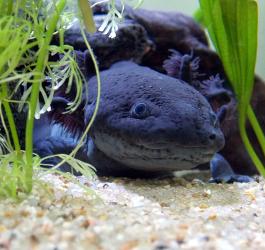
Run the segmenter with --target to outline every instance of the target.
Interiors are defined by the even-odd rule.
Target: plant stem
[[[243,115],[243,118],[240,114],[239,119],[239,129],[241,136],[243,142],[252,160],[260,174],[264,177],[265,177],[265,169],[262,163],[256,153],[252,145],[251,144],[246,131],[245,120]]]
[[[55,12],[49,22],[47,26],[48,28],[44,42],[40,48],[36,66],[34,71],[41,74],[36,74],[33,80],[29,106],[28,115],[26,125],[25,146],[26,144],[26,156],[27,168],[25,172],[26,176],[26,180],[27,190],[29,193],[32,189],[32,185],[33,165],[33,137],[34,119],[37,103],[39,99],[39,91],[41,82],[43,78],[44,71],[46,63],[48,59],[49,45],[51,41],[54,32],[61,13],[65,6],[67,0],[62,0],[56,5]]]
[[[8,90],[7,83],[5,82],[1,84],[1,93],[3,100],[3,104],[5,112],[9,125],[14,146],[15,150],[18,155],[21,153],[21,149],[19,141],[18,133],[17,132],[16,125],[14,119],[13,114],[8,101],[4,99],[8,97]],[[12,143],[10,142],[9,142],[10,144]]]
[[[63,164],[71,157],[75,155],[82,146],[85,139],[95,119],[99,108],[100,100],[101,88],[101,84],[99,68],[97,64],[96,58],[90,45],[86,37],[85,33],[83,29],[81,29],[81,33],[87,47],[92,59],[96,73],[97,83],[97,95],[95,107],[93,114],[84,132],[80,138],[77,145],[76,146],[70,154],[56,165],[54,168],[57,168]]]
[[[13,8],[13,1],[11,0],[9,2],[8,0],[8,5],[7,12],[9,16],[12,12]]]
[[[247,111],[247,115],[253,129],[256,135],[257,139],[258,140],[264,155],[265,157],[265,138],[264,134],[262,130],[255,114],[254,111],[250,105],[249,104]]]
[[[12,138],[14,145],[14,147],[17,153],[19,154],[21,150],[21,149],[20,145],[17,131],[16,126],[13,115],[12,111],[8,102],[9,101],[4,100],[3,103],[3,104],[7,118],[9,125],[10,130],[11,132]],[[2,85],[2,92],[4,97],[7,97],[8,95],[8,90],[7,85],[8,84],[4,83]]]
[[[82,36],[88,49],[90,55],[93,62],[96,73],[97,83],[98,83],[97,90],[97,95],[95,107],[94,112],[83,134],[80,139],[80,142],[82,142],[85,138],[96,117],[99,107],[100,102],[101,86],[100,74],[96,59],[92,49],[87,39],[83,29],[81,29]],[[73,150],[73,154],[75,154],[81,146],[82,145],[77,145],[75,149]]]

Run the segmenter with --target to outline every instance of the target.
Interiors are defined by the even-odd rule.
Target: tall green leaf
[[[79,0],[78,2],[80,11],[82,14],[83,21],[87,31],[91,33],[97,32],[96,31],[96,29],[93,17],[93,13],[90,4],[90,2],[86,0]]]
[[[265,170],[263,165],[252,146],[249,140],[246,130],[246,119],[248,118],[256,134],[261,147],[265,156],[265,138],[254,112],[250,105],[253,88],[257,52],[258,16],[258,5],[256,0],[200,0],[200,4],[204,23],[207,28],[212,41],[223,63],[227,75],[235,92],[238,101],[239,121],[239,128],[242,139],[252,159],[260,173],[265,176]]]

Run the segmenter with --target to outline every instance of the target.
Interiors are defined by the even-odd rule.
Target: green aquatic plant
[[[262,163],[254,149],[249,139],[246,129],[246,122],[249,121],[256,135],[263,153],[265,156],[265,138],[259,123],[250,103],[253,89],[257,49],[258,23],[258,4],[256,0],[200,0],[201,13],[197,12],[196,17],[203,22],[207,29],[211,39],[223,63],[227,75],[231,83],[237,98],[238,103],[239,123],[239,128],[242,139],[247,150],[252,160],[261,174],[265,177],[265,169]]]
[[[73,54],[73,47],[63,44],[63,33],[65,25],[66,27],[64,11],[67,1],[65,0],[55,0],[46,2],[41,0],[32,1],[24,0],[19,1],[7,0],[0,0],[0,106],[1,124],[2,128],[5,132],[5,136],[1,135],[0,142],[1,147],[0,164],[0,197],[8,197],[17,198],[19,193],[29,193],[32,189],[34,173],[46,171],[39,166],[44,166],[43,159],[33,153],[33,135],[34,119],[39,117],[42,113],[50,110],[51,101],[55,90],[59,88],[62,84],[67,84],[66,91],[69,91],[75,83],[76,94],[76,98],[68,107],[69,112],[75,110],[78,106],[81,100],[82,86],[84,78],[76,63]],[[82,139],[86,137],[85,133],[78,144],[76,150],[69,155],[59,155],[63,160],[61,164],[66,161],[69,164],[76,170],[87,176],[93,175],[92,167],[88,164],[74,159],[74,155],[82,145]],[[16,121],[13,115],[18,111],[13,107],[17,105],[22,112],[24,105],[27,111],[26,127],[25,134],[25,151],[21,149],[20,142],[24,139],[19,137]],[[81,13],[85,16],[84,21],[86,29],[91,31],[95,29],[91,11],[88,13]],[[49,54],[60,54],[62,59],[57,62],[49,61]],[[51,45],[51,41],[56,32],[59,36],[60,44],[57,46]],[[90,8],[89,3],[79,0],[79,6],[83,8]],[[94,64],[98,74],[98,70],[93,52],[88,44]],[[48,76],[51,82],[48,87],[43,84]],[[21,88],[24,88],[24,93],[17,99],[14,97],[18,95]],[[40,104],[40,95],[44,101],[43,105]],[[50,170],[56,172],[57,166]],[[98,82],[100,87],[99,73],[98,75]],[[97,104],[98,108],[99,97],[98,93]]]
[[[89,51],[95,68],[98,84],[98,89],[95,109],[91,119],[75,148],[70,155],[52,155],[42,159],[33,153],[33,135],[34,119],[39,119],[42,114],[51,110],[51,104],[54,92],[64,84],[66,84],[66,92],[70,92],[74,83],[76,91],[76,97],[69,105],[66,112],[72,112],[80,105],[84,78],[76,62],[73,47],[64,44],[64,31],[77,16],[82,21],[87,32],[95,32],[96,28],[94,23],[92,9],[88,0],[78,0],[78,10],[75,1],[68,0],[37,0],[33,1],[27,0],[14,1],[10,0],[0,0],[0,100],[1,134],[4,130],[4,136],[0,134],[0,197],[8,197],[17,198],[20,193],[31,193],[33,183],[41,176],[50,172],[57,173],[59,167],[66,162],[75,170],[86,176],[94,176],[94,169],[90,164],[79,161],[73,157],[83,144],[96,115],[99,106],[100,94],[100,82],[99,71],[95,57],[86,37],[84,30],[81,28],[82,35]],[[104,30],[107,34],[111,29],[113,37],[115,37],[119,22],[121,22],[126,0],[121,1],[121,11],[117,9],[117,3],[113,0],[99,1],[96,5],[107,1],[109,12],[101,27],[105,26]],[[15,116],[18,112],[25,112],[27,109],[27,116],[24,142],[26,150],[22,150],[20,143],[24,138],[19,138],[20,132]],[[56,165],[47,170],[39,167],[46,166],[45,159],[56,157],[63,159]],[[59,45],[50,45],[54,35],[59,36]],[[49,55],[60,55],[60,61],[49,61]],[[134,7],[138,7],[144,0],[135,0]],[[42,83],[49,78],[48,86]],[[118,19],[113,19],[112,15],[117,15]],[[23,93],[19,94],[20,89],[24,89]],[[69,178],[68,174],[60,173]]]
[[[90,2],[86,0],[78,0],[78,3],[79,9],[81,13],[81,17],[85,26],[87,31],[91,33],[93,33],[97,30],[96,29],[93,17],[92,9],[90,5]]]

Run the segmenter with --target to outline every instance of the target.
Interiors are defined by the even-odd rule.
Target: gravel
[[[88,190],[75,183],[60,176],[54,174],[43,177],[44,185],[36,184],[31,195],[19,203],[9,200],[2,200],[0,204],[0,249],[31,249],[52,250],[77,249],[136,250],[206,249],[265,249],[265,179],[258,177],[258,182],[226,184],[210,184],[204,181],[206,177],[201,174],[197,180],[194,175],[155,180],[116,178],[105,178],[90,180],[80,177],[78,181],[90,189]]]

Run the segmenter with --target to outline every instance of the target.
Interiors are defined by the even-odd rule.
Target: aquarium
[[[263,218],[265,162],[264,110],[265,90],[262,55],[264,51],[263,20],[263,1],[247,0],[150,1],[146,0],[134,0],[72,1],[68,0],[0,1],[0,241],[0,245],[7,249],[18,249],[22,244],[25,249],[185,249],[218,248],[222,247],[259,249],[263,243],[259,235],[262,230],[259,218]]]

